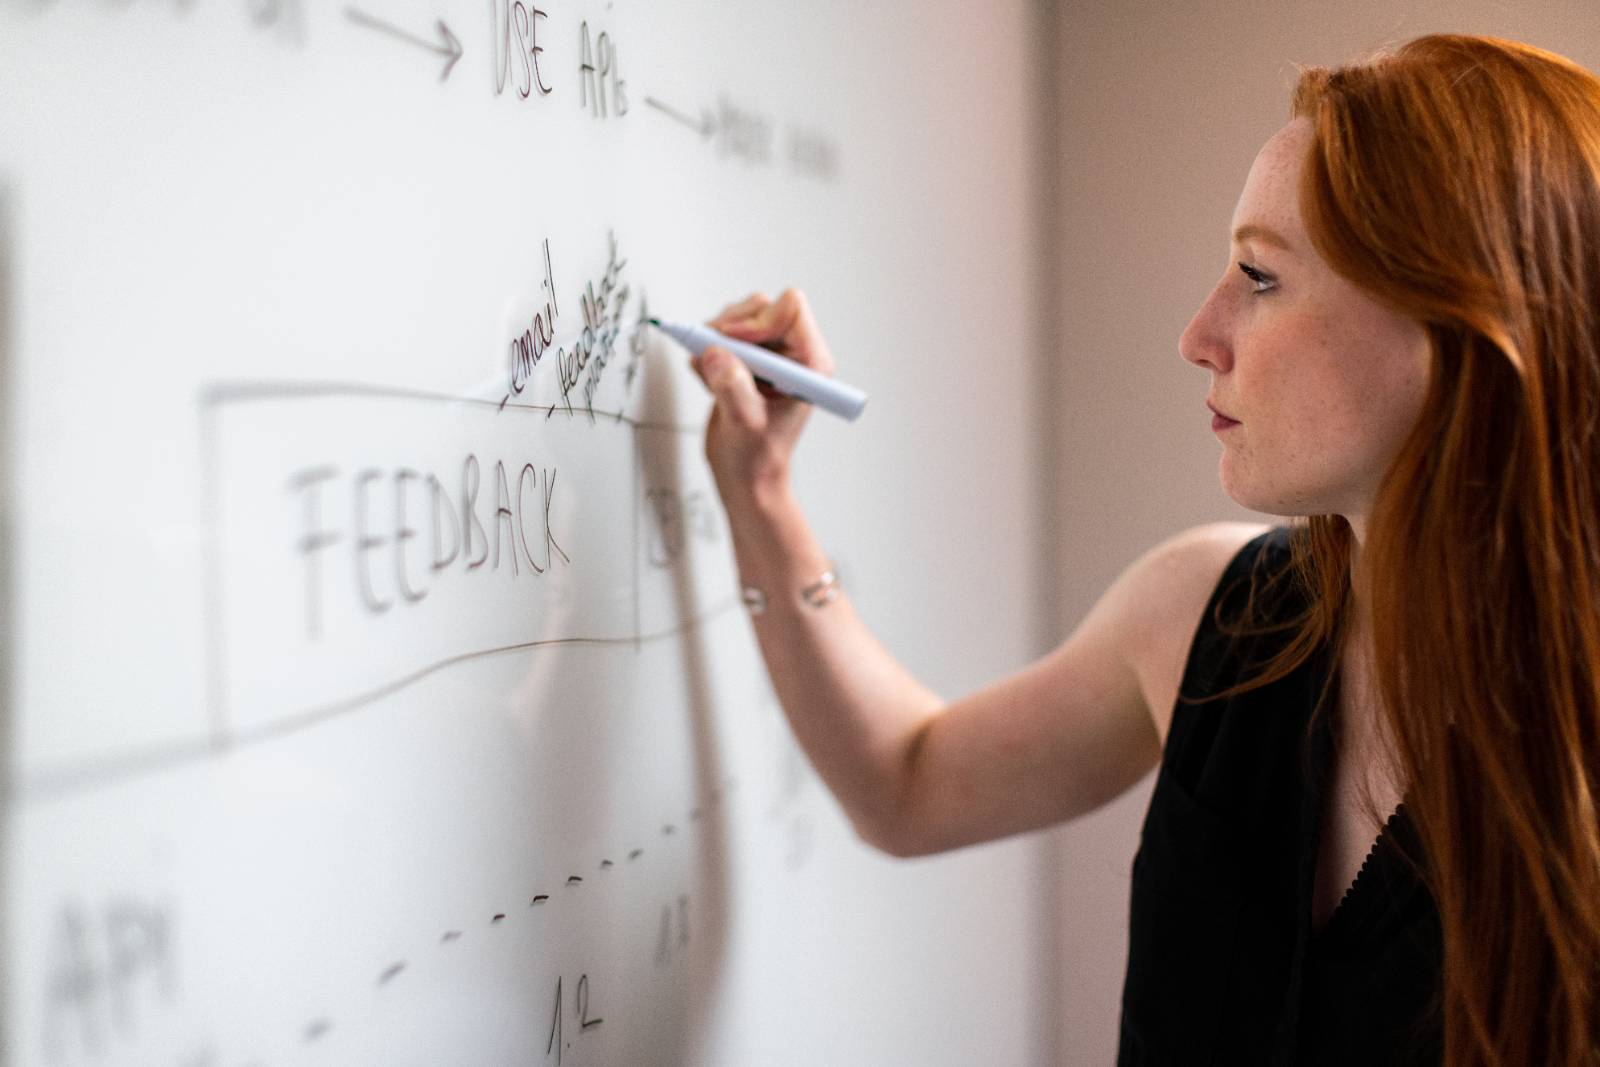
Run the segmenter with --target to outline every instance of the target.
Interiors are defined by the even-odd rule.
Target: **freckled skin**
[[[1242,424],[1221,432],[1220,482],[1229,496],[1244,507],[1271,515],[1339,514],[1364,520],[1383,475],[1420,412],[1429,378],[1429,347],[1423,325],[1398,315],[1339,275],[1315,252],[1300,216],[1298,194],[1303,159],[1312,139],[1312,126],[1303,118],[1288,123],[1265,144],[1252,165],[1229,229],[1256,223],[1282,234],[1294,249],[1288,253],[1254,236],[1234,245],[1224,274],[1179,339],[1182,358],[1211,372],[1210,402]],[[1237,268],[1240,260],[1271,278],[1260,286]]]

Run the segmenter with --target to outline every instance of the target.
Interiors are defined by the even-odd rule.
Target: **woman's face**
[[[1271,515],[1341,514],[1363,525],[1381,479],[1420,412],[1428,382],[1430,355],[1424,326],[1394,313],[1338,275],[1313,249],[1299,213],[1298,194],[1302,162],[1312,139],[1312,126],[1304,118],[1291,121],[1266,143],[1254,161],[1234,213],[1229,267],[1179,339],[1183,358],[1212,372],[1208,403],[1236,423],[1216,431],[1223,445],[1219,476],[1225,492],[1242,506]]]

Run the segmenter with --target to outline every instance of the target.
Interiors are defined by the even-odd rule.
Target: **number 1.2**
[[[546,1051],[547,1060],[552,1054],[558,1067],[562,1062],[563,1052],[571,1046],[563,1039],[563,1019],[565,1010],[562,978],[558,977],[555,994],[552,1024]],[[599,1027],[604,1020],[600,1018],[589,1018],[589,979],[585,974],[580,976],[575,997],[575,1006],[580,1035]]]

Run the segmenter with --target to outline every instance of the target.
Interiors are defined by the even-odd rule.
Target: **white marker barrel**
[[[679,324],[653,320],[659,328],[697,356],[710,346],[724,347],[744,362],[756,377],[766,380],[777,390],[852,421],[859,416],[868,398],[861,390],[816,372],[795,361],[753,344],[731,338],[706,326]]]

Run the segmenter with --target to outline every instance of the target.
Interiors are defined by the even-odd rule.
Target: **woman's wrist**
[[[741,580],[743,584],[757,588],[768,597],[793,593],[798,597],[803,589],[819,581],[831,568],[831,563],[814,536],[798,502],[786,484],[767,493],[751,493],[742,500],[730,501],[725,498]]]

